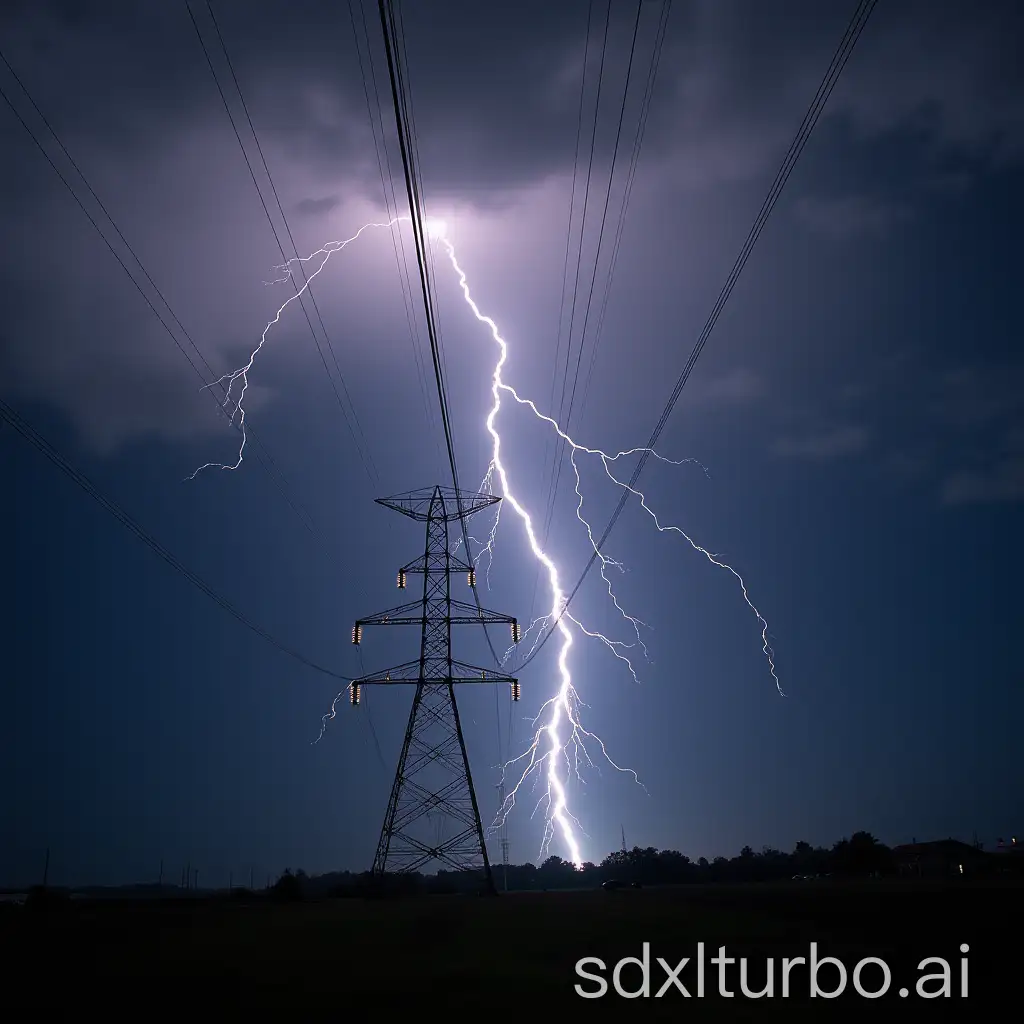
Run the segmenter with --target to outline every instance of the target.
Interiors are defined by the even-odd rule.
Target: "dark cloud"
[[[316,216],[325,214],[336,208],[340,203],[339,197],[335,196],[328,196],[317,199],[307,198],[299,201],[295,207],[296,211],[302,215],[311,216]]]
[[[583,2],[500,4],[450,3],[406,6],[404,21],[418,147],[427,192],[488,204],[501,193],[567,170],[573,163],[587,12]],[[645,142],[646,160],[670,160],[677,180],[703,185],[760,176],[788,144],[846,25],[848,5],[808,2],[755,6],[704,1],[674,4]],[[827,117],[847,117],[862,132],[873,136],[910,123],[937,149],[953,145],[1000,161],[1020,158],[1024,139],[1019,63],[1014,59],[1023,15],[1014,5],[964,3],[880,5],[828,108]],[[61,123],[67,128],[79,122],[114,150],[165,144],[168,134],[190,130],[198,121],[212,121],[228,131],[219,95],[183,4],[65,3],[9,7],[3,21],[11,61],[45,94],[47,77],[76,84],[72,93],[61,87]],[[318,176],[345,179],[377,197],[381,178],[368,122],[364,84],[375,111],[379,100],[388,137],[394,135],[390,93],[375,7],[366,4],[365,23],[356,3],[356,46],[346,5],[299,0],[282,20],[278,4],[221,2],[214,8],[254,120],[273,162],[300,161]],[[596,156],[606,162],[613,146],[634,14],[631,5],[613,3]],[[660,7],[645,4],[622,147],[628,159]],[[195,3],[194,12],[237,115],[241,115],[205,4]],[[596,4],[591,35],[591,87],[596,83],[604,11]],[[583,143],[587,145],[594,96],[589,87]]]
[[[796,437],[782,437],[772,444],[772,453],[781,457],[820,462],[843,458],[863,452],[867,447],[869,436],[868,432],[864,427],[857,425],[846,425]]]
[[[983,470],[967,470],[954,473],[943,482],[941,492],[942,501],[949,505],[1024,501],[1024,457],[1018,456],[1014,458],[1002,458]]]
[[[917,356],[896,352],[877,366],[872,385],[849,383],[840,385],[837,396],[826,389],[819,391],[817,417],[823,417],[840,402],[866,426],[824,431],[795,431],[773,444],[774,454],[811,460],[849,455],[866,447],[867,431],[886,439],[880,465],[892,477],[911,482],[929,481],[944,504],[976,504],[1024,499],[1021,470],[1024,460],[1024,364],[1018,359],[977,359],[950,366],[928,354]]]
[[[5,53],[168,295],[220,373],[233,366],[262,325],[268,269],[281,261],[185,5],[98,2],[6,4],[0,16]],[[404,27],[420,164],[428,202],[473,211],[488,231],[502,230],[501,265],[488,271],[515,293],[516,309],[532,303],[509,266],[554,263],[564,245],[564,190],[573,162],[588,7],[584,2],[467,3],[404,4]],[[733,185],[769,179],[803,114],[850,15],[847,4],[750,5],[677,1],[673,8],[630,215],[646,208],[645,260],[663,260],[679,241],[651,211],[684,206],[680,192],[699,188],[700,216],[712,224],[733,217]],[[380,211],[382,173],[367,110],[379,107],[389,144],[381,154],[386,179],[389,159],[399,203],[404,193],[376,9],[355,4],[355,37],[346,4],[297,0],[288,7],[262,2],[220,2],[213,6],[284,209],[296,213],[296,243],[311,250]],[[1021,154],[1020,73],[1012,57],[1022,15],[1015,5],[965,3],[880,5],[829,106],[826,120],[855,132],[867,144],[908,125],[924,140],[936,182],[950,176],[941,156],[951,150],[1003,164]],[[2,272],[11,281],[29,264],[37,280],[62,280],[64,300],[33,321],[26,288],[7,290],[8,321],[27,325],[0,365],[4,377],[86,416],[87,397],[45,368],[66,355],[70,339],[96,366],[116,365],[125,393],[143,394],[171,341],[139,323],[152,314],[136,304],[135,321],[94,327],[96,312],[116,307],[132,289],[118,267],[101,275],[95,267],[111,260],[15,121],[0,108],[7,245]],[[635,7],[613,4],[589,215],[596,218],[607,180]],[[800,182],[803,218],[835,232],[874,228],[911,212],[879,192],[851,195]],[[277,217],[260,161],[204,3],[191,4],[272,216]],[[748,401],[759,386],[754,376],[723,378],[704,385],[707,401]],[[660,5],[645,3],[634,72],[645,81]],[[77,189],[82,187],[5,71],[2,84]],[[640,92],[629,95],[620,157],[624,166],[632,149]],[[605,10],[595,4],[590,59],[595,79]],[[109,421],[114,399],[99,388],[96,414]],[[515,232],[524,223],[540,223],[544,238]],[[483,266],[489,246],[481,227],[476,256]],[[590,156],[584,130],[582,170]],[[129,429],[134,414],[114,421]]]
[[[762,377],[747,367],[739,367],[730,372],[699,381],[694,387],[688,397],[691,404],[734,406],[747,404],[763,396],[768,389]]]
[[[985,426],[993,422],[1024,421],[1024,366],[1018,361],[1005,361],[997,363],[962,364],[952,369],[940,371],[931,386],[931,410],[938,419],[959,428]]]
[[[907,220],[912,214],[906,206],[873,199],[863,196],[844,196],[846,197],[824,199],[812,197],[802,197],[794,204],[797,217],[810,228],[837,239],[853,238],[866,235],[877,236]]]

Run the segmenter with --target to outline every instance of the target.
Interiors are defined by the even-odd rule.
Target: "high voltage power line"
[[[575,369],[567,410],[566,406],[573,328],[575,319],[596,141],[611,8],[609,2],[606,12],[589,155],[580,228],[558,419],[568,432],[574,406],[596,282],[629,91],[644,0],[638,1],[603,209],[598,235],[592,275],[579,342]],[[638,123],[617,222],[613,248],[590,359],[587,380],[580,403],[577,418],[582,414],[596,357],[630,197],[661,55],[667,23],[671,10],[671,0],[663,0],[638,118]],[[570,199],[570,214],[559,311],[558,335],[556,341],[556,372],[553,376],[549,405],[553,412],[558,356],[561,339],[577,178],[593,4],[591,3],[587,26],[572,184]],[[565,441],[558,437],[555,441],[555,456],[547,473],[548,491],[542,543],[546,546],[555,514],[558,490],[564,462]],[[532,620],[540,574],[539,568],[534,579],[533,593],[530,603]],[[547,460],[548,441],[545,447],[545,465]]]
[[[667,423],[697,361],[773,209],[876,5],[878,0],[860,0],[812,102],[801,124],[722,290],[675,385],[664,410],[627,485],[630,489],[634,488]],[[598,551],[602,549],[631,495],[629,490],[623,489],[620,499],[582,574],[567,598],[562,609],[532,652],[517,668],[518,673],[536,658],[553,633],[599,556]]]
[[[423,206],[414,128],[401,51],[405,49],[397,28],[394,6],[391,0],[379,0],[378,6],[384,40],[395,117],[414,238],[421,290],[446,447],[454,486],[457,494],[460,488],[458,468],[444,374],[443,356],[436,316],[436,301],[430,276],[430,258],[423,218]],[[472,592],[490,652],[499,669],[502,663],[483,620],[483,608],[475,586]],[[465,519],[460,519],[462,538],[467,557],[471,557],[470,539]]]
[[[58,167],[32,128],[24,119],[1,85],[0,95],[51,168],[60,180],[175,345],[204,385],[218,409],[238,432],[242,429],[232,416],[224,413],[228,396],[227,389],[217,377],[205,356],[178,316],[76,161],[33,98],[26,85],[0,50],[0,59],[67,160],[131,257],[175,324],[213,380],[211,384],[127,264],[88,209],[65,175]],[[257,447],[256,457],[304,528],[322,545],[333,559],[337,556],[328,547],[307,509],[294,501],[288,492],[288,483],[272,456],[256,433],[249,428],[249,435]],[[222,400],[217,399],[213,387],[221,392]]]
[[[728,278],[671,394],[646,448],[654,448],[754,246],[820,116],[878,0],[860,0],[816,95],[802,123]],[[415,155],[415,134],[410,123],[410,102],[403,81],[402,69],[395,43],[397,36],[393,6],[390,0],[378,0],[416,245],[416,250],[442,423],[454,483],[458,487],[458,470],[443,370],[443,355],[436,323],[436,305],[429,276],[429,254],[422,220],[422,201]],[[105,508],[170,564],[213,600],[253,631],[283,652],[317,671],[339,680],[348,681],[352,678],[325,668],[283,644],[250,620],[225,600],[175,558],[174,556],[147,534],[129,515],[101,495],[87,479],[71,466],[66,460],[6,404],[0,403],[0,415],[81,486]],[[102,238],[168,333],[201,378],[202,373],[184,349],[171,329],[94,219],[70,184],[54,163],[32,130],[18,112],[8,95],[0,87],[0,96],[8,105]],[[0,58],[27,96],[179,327],[209,371],[209,365],[176,316],[166,300],[3,55],[0,53]],[[284,258],[288,259],[262,195],[231,112],[191,9],[188,9],[264,208]],[[247,109],[245,113],[294,249],[294,242]],[[625,490],[597,546],[600,549],[606,541],[630,496]],[[578,582],[570,593],[562,612],[568,608],[599,556],[596,553],[591,556]],[[549,627],[547,633],[519,667],[520,671],[538,655],[554,630],[561,615]],[[333,387],[335,385],[308,312],[305,315]],[[647,462],[649,455],[645,453],[639,460],[628,486],[634,487]],[[616,233],[612,270],[621,234],[622,215]],[[627,202],[636,160],[631,158],[630,173],[625,200]],[[375,467],[371,470],[372,458],[363,462],[372,481],[376,476]],[[645,103],[649,102],[653,74],[657,64],[653,62]],[[646,119],[646,107],[644,108],[637,138],[640,141]],[[659,31],[656,55],[660,57],[660,42],[663,40],[664,26]],[[340,394],[335,386],[335,393],[343,413],[347,412]],[[227,51],[214,18],[214,24],[230,67]],[[325,327],[324,334],[336,365],[337,361]],[[295,512],[304,518],[287,496],[284,496]],[[306,513],[304,524],[311,530],[311,521]],[[491,644],[491,651],[496,661],[500,659]],[[357,450],[362,460],[364,456],[357,440]],[[469,549],[468,536],[464,537],[467,553]],[[637,155],[638,142],[634,145],[634,157]],[[582,357],[583,338],[580,343],[580,358]],[[592,353],[590,371],[596,352]],[[473,593],[479,607],[479,596]],[[238,86],[232,67],[231,74]],[[315,312],[323,327],[318,310]],[[367,91],[367,105],[369,110],[369,95]],[[382,183],[383,184],[383,165],[381,165]],[[605,219],[602,219],[602,235]],[[595,131],[596,131],[596,111],[595,111]],[[376,146],[376,133],[373,135]],[[600,320],[603,320],[603,307]],[[213,20],[212,8],[209,9]],[[582,245],[582,229],[581,229],[581,245]],[[371,114],[372,127],[372,113]]]
[[[302,289],[292,274],[287,275],[296,293],[322,363],[360,460],[372,486],[379,487],[379,479],[366,438],[346,384],[332,343],[301,262],[297,264],[304,283]],[[291,258],[286,251],[260,186],[208,48],[190,5],[186,0],[185,5],[223,105],[285,265],[291,267]],[[253,138],[275,202],[296,258],[300,255],[276,187],[227,50],[226,44],[210,3],[206,0],[206,7],[219,42],[248,126]],[[348,410],[328,365],[326,357],[304,302],[304,293],[308,295],[336,369],[355,427],[350,420]]]
[[[309,668],[340,681],[348,682],[353,678],[338,673],[321,665],[281,642],[266,630],[257,624],[211,587],[150,534],[133,518],[112,500],[103,495],[89,479],[72,465],[65,457],[11,407],[0,399],[0,417],[35,447],[109,513],[168,564],[219,606],[256,634],[283,653]]]

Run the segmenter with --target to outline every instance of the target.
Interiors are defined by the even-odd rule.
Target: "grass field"
[[[801,1016],[839,1020],[887,1002],[930,1020],[943,1008],[963,1014],[997,999],[1009,1009],[1015,959],[1019,960],[1024,887],[817,883],[775,885],[654,888],[638,890],[508,894],[500,898],[433,896],[395,900],[343,900],[290,904],[200,901],[74,903],[50,912],[8,907],[0,917],[4,1005],[107,1010],[128,1005],[147,1017],[182,1001],[196,1014],[208,1009],[268,1012],[275,1016],[320,1009],[348,1015],[421,1005],[428,1014],[449,1009],[477,1010],[500,1019],[536,1019],[539,1006],[573,1006],[588,1017],[613,1010],[650,1020],[686,1012],[714,1020],[746,1020],[781,1011],[781,957],[808,956],[810,941],[851,968],[864,956],[881,957],[893,971],[890,994],[873,1004],[849,994],[836,1000],[809,999],[809,968],[794,967],[787,1004],[803,1003]],[[673,987],[660,999],[652,998],[667,978],[656,957],[675,965],[684,956],[696,957],[697,942],[704,942],[708,960],[722,944],[730,956],[748,956],[750,987],[763,988],[767,956],[776,957],[774,999],[719,998],[717,964],[706,964],[704,999],[687,999]],[[582,1000],[572,986],[597,987],[574,973],[580,957],[599,956],[610,967],[622,956],[640,956],[645,940],[651,946],[651,998],[624,1000],[612,989],[602,999]],[[953,999],[925,1001],[914,995],[918,961],[929,956],[944,957],[953,967]],[[961,943],[969,943],[969,1003],[960,998]],[[678,976],[693,997],[697,995],[694,961]],[[641,969],[632,965],[621,976],[628,989],[640,987]],[[839,975],[834,967],[821,968],[821,987],[832,989]],[[881,969],[867,967],[862,981],[869,988],[881,985]],[[739,966],[727,967],[727,988],[739,993]],[[906,1000],[896,994],[904,985],[912,991]]]

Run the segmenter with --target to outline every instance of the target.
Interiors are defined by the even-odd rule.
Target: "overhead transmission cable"
[[[55,448],[10,406],[0,398],[0,417],[33,445],[119,522],[198,589],[249,629],[280,651],[309,668],[343,682],[351,682],[351,677],[340,674],[321,665],[281,642],[238,609],[182,563],[179,559],[151,535],[134,519],[112,500],[103,495],[88,478],[78,470]]]
[[[565,408],[565,393],[568,380],[568,356],[567,352],[559,419],[569,431],[577,391],[593,301],[597,273],[599,268],[626,110],[643,6],[640,0],[637,9],[616,132],[589,291],[579,343],[568,408]],[[600,338],[601,325],[611,286],[616,258],[629,200],[644,127],[647,118],[671,0],[663,0],[660,20],[649,65],[646,88],[641,102],[636,135],[618,216],[615,241],[604,288],[605,292],[589,365],[591,374]],[[559,437],[555,442],[557,449],[556,459],[550,467],[547,502],[543,534],[546,547],[555,512],[560,479],[564,465],[565,442]],[[574,312],[581,260],[584,225],[581,229],[580,248],[577,259],[577,280],[573,298]],[[539,569],[535,575],[531,609],[535,603],[540,574]],[[586,387],[578,407],[577,422],[582,414],[586,399]],[[597,125],[597,110],[595,110],[595,137]]]
[[[433,439],[439,464],[442,459],[434,426],[433,408],[428,399],[426,373],[420,353],[420,336],[412,311],[412,286],[409,276],[402,233],[395,223],[399,213],[378,88],[364,5],[359,4],[367,52],[367,61],[376,104],[376,119],[366,74],[352,0],[348,0],[349,17],[382,187],[382,191],[398,273],[400,286],[420,392],[430,435]],[[380,141],[378,144],[378,127],[380,132]]]
[[[104,232],[64,174],[58,167],[34,131],[21,115],[6,92],[0,86],[0,95],[69,193],[171,339],[208,391],[220,415],[224,416],[238,432],[242,429],[233,417],[225,413],[225,404],[228,400],[227,389],[210,365],[205,356],[178,316],[76,161],[5,56],[0,51],[0,60],[5,66],[103,214],[182,334],[210,376],[209,381]],[[308,510],[289,496],[287,479],[257,433],[248,426],[248,435],[257,447],[256,458],[302,525],[324,548],[333,559],[338,556],[328,546]],[[221,392],[221,400],[213,393],[214,386]]]
[[[397,30],[397,52],[401,52],[397,64],[402,95],[402,99],[410,143],[410,151],[414,156],[412,167],[418,193],[422,198],[423,192],[423,185],[418,152],[418,141],[407,47],[401,3],[393,8],[393,23]],[[448,377],[448,368],[440,319],[437,291],[431,290],[437,338],[442,367],[446,380]],[[436,279],[433,257],[433,248],[428,245],[425,250],[431,280]]]
[[[878,0],[860,0],[826,73],[794,139],[711,313],[679,377],[662,414],[628,483],[629,489],[634,487],[675,406],[704,347],[776,203],[820,116],[876,5]],[[520,671],[538,656],[588,575],[630,496],[630,491],[624,489],[619,501],[581,576],[565,601],[560,612],[532,652],[516,669]]]
[[[584,198],[580,226],[580,231],[566,344],[565,360],[559,405],[558,420],[563,422],[568,385],[568,379],[581,271],[583,247],[585,238],[594,162],[605,64],[607,54],[612,2],[608,0],[606,11],[602,45],[598,74],[594,113],[594,120],[584,192]],[[565,441],[559,437],[554,441],[555,453],[550,469],[547,507],[542,535],[542,543],[547,544],[554,514],[557,471],[563,458]]]
[[[428,247],[422,217],[423,208],[415,149],[415,138],[409,123],[409,106],[402,69],[392,0],[377,0],[384,41],[395,116],[415,244],[418,269],[443,430],[454,487],[458,495],[460,483],[443,366],[443,360],[436,320],[436,305],[430,276]],[[502,662],[483,620],[483,610],[477,589],[472,587],[473,595],[489,649],[496,665],[501,668]],[[460,516],[462,539],[469,564],[473,563],[466,519]]]
[[[608,272],[591,352],[590,360],[581,398],[580,415],[585,407],[601,341],[613,281],[625,225],[626,215],[635,179],[661,58],[668,23],[671,13],[672,0],[663,0],[662,10],[655,38],[654,47],[644,94],[641,103],[641,110],[627,174],[622,203],[617,223]]]
[[[206,6],[217,34],[247,122],[256,144],[267,177],[295,255],[289,257],[268,206],[210,53],[189,2],[185,0],[185,5],[223,105],[285,265],[290,268],[295,262],[299,267],[303,284],[301,288],[293,273],[288,275],[311,333],[317,350],[358,456],[373,488],[378,486],[379,478],[369,450],[364,451],[365,436],[341,373],[331,340],[302,267],[297,248],[262,149],[211,6],[208,0]],[[351,409],[351,417],[329,367],[323,348],[303,299],[304,293],[308,295],[334,361]],[[357,434],[363,437],[362,445]]]
[[[581,333],[569,402],[564,417],[559,416],[566,432],[570,429],[591,311],[597,274],[599,267],[623,127],[644,0],[638,1],[622,97],[601,220],[599,226],[597,244]],[[549,519],[553,516],[563,466],[565,442],[559,437],[559,455],[556,461],[556,470],[553,488],[550,496]]]
[[[355,405],[342,372],[335,349],[321,314],[301,260],[296,262],[332,359],[339,380],[355,424],[355,431],[351,430],[345,405],[334,387],[341,410],[362,458],[362,449],[366,451],[367,466],[373,478],[377,476],[369,448],[369,444],[355,409]],[[210,0],[206,0],[206,7],[213,25],[244,114],[253,138],[276,204],[293,250],[297,258],[300,254],[256,130],[218,22],[214,13]],[[326,372],[330,379],[330,371],[318,343],[317,347]]]
[[[379,7],[383,32],[404,174],[410,209],[410,217],[413,231],[420,282],[443,430],[454,484],[458,489],[458,473],[436,326],[433,295],[426,258],[427,247],[421,213],[421,202],[407,119],[407,106],[403,91],[397,48],[394,43],[395,27],[391,4],[380,0]]]
[[[244,157],[286,266],[299,268],[303,289],[298,288],[293,275],[289,272],[289,279],[297,293],[324,369],[329,381],[358,456],[373,488],[379,488],[380,480],[367,439],[329,334],[301,259],[289,261],[258,184],[247,154],[194,17],[194,25]],[[207,11],[216,34],[250,131],[252,135],[275,202],[296,258],[300,255],[262,146],[210,0],[206,0]],[[320,326],[345,397],[343,401],[329,367],[303,301],[302,292],[308,295],[316,318]],[[366,710],[366,718],[378,758],[382,756],[369,705]],[[376,136],[374,132],[374,144],[376,149]]]
[[[558,374],[569,271],[570,254],[576,205],[577,180],[579,173],[583,120],[594,5],[594,0],[589,0],[580,88],[569,210],[558,317],[554,363],[548,406],[549,412],[553,411]],[[545,442],[545,452],[543,462],[548,494],[548,509],[542,529],[542,543],[545,547],[549,537],[553,504],[550,499],[553,483],[554,461],[549,466],[548,459],[551,447],[555,448],[554,459],[559,457],[559,437],[552,442],[549,437]],[[541,572],[539,564],[535,572],[532,592],[529,604],[531,622],[534,614]],[[583,232],[585,225],[580,225],[580,249],[577,260],[581,259]],[[568,370],[569,350],[566,354],[566,374]],[[597,111],[595,107],[594,134],[596,130]],[[571,346],[571,337],[567,342],[567,346]]]

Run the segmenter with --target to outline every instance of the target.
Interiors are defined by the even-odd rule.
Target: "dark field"
[[[125,1007],[148,1018],[174,1005],[199,1014],[205,1009],[290,1012],[318,1009],[365,1015],[421,1003],[426,1014],[470,1008],[503,1020],[526,1010],[536,1022],[541,1005],[573,1005],[589,1018],[613,1010],[646,1019],[689,1013],[715,1020],[746,1020],[796,1010],[801,1018],[849,1019],[884,1004],[924,1019],[1010,1006],[1023,947],[1020,925],[1024,888],[1006,886],[804,882],[778,885],[653,888],[643,890],[521,893],[495,898],[438,895],[389,901],[347,899],[304,904],[230,901],[77,902],[48,911],[3,907],[0,919],[4,1007],[106,1009]],[[810,941],[818,942],[819,957],[838,956],[850,972],[861,957],[880,956],[893,971],[890,993],[872,1003],[854,995],[849,979],[845,997],[810,1000],[808,966],[793,968],[789,998],[781,999],[781,957],[808,956]],[[704,999],[687,999],[672,986],[660,1000],[653,997],[667,977],[656,957],[675,965],[684,956],[694,957],[701,940],[708,960],[724,944],[728,955],[749,957],[749,986],[764,988],[766,957],[775,957],[775,997],[753,1001],[739,994],[739,961],[727,967],[726,986],[736,997],[718,997],[718,965],[706,964]],[[572,989],[579,982],[592,992],[597,984],[575,975],[576,960],[591,955],[605,960],[607,979],[617,958],[641,955],[644,940],[651,944],[651,998],[623,999],[612,989],[601,999],[581,1000]],[[916,963],[928,956],[945,958],[952,967],[952,998],[924,1001],[913,992],[919,972]],[[960,996],[961,943],[969,943],[969,1002]],[[694,959],[678,976],[692,996],[697,996]],[[818,978],[823,989],[835,988],[839,972],[825,965]],[[883,974],[876,966],[864,968],[863,985],[879,988]],[[640,967],[624,970],[621,983],[634,991],[640,984]],[[912,991],[904,1000],[896,994],[903,985]]]

